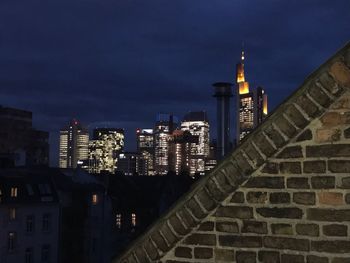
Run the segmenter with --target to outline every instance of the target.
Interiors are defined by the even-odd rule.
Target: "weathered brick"
[[[348,160],[329,160],[328,163],[328,170],[334,173],[350,173],[350,161]]]
[[[338,85],[332,76],[327,73],[329,72],[323,72],[317,81],[319,84],[320,85],[330,93],[334,95],[338,95],[343,89]]]
[[[320,252],[339,253],[350,253],[350,241],[342,241],[336,240],[333,240],[329,241],[311,241],[311,250],[317,251]]]
[[[275,237],[267,236],[263,238],[263,240],[264,246],[268,248],[283,249],[287,249],[301,251],[310,251],[309,242],[307,239],[299,239],[283,237]]]
[[[343,194],[342,193],[332,192],[327,192],[323,191],[318,193],[318,197],[320,205],[321,204],[331,205],[333,206],[340,205],[344,204]]]
[[[222,192],[214,180],[212,178],[208,180],[207,179],[206,185],[205,187],[208,192],[217,202],[221,202],[222,201],[226,198],[227,194]]]
[[[253,140],[253,141],[260,151],[261,152],[266,156],[268,157],[272,155],[276,150],[274,147],[268,140],[264,135],[259,134],[259,136],[255,136]]]
[[[267,192],[248,192],[246,198],[248,203],[264,203],[266,202],[268,198],[267,197]]]
[[[302,149],[301,146],[290,146],[285,148],[276,156],[279,158],[298,158],[303,157]]]
[[[344,137],[348,139],[350,138],[350,128],[348,128],[344,130]]]
[[[162,234],[165,238],[167,242],[170,246],[174,245],[178,240],[179,238],[175,236],[175,235],[170,228],[166,222],[160,226],[160,230]]]
[[[281,133],[276,130],[273,126],[272,124],[264,129],[264,131],[268,138],[273,141],[276,147],[282,147],[286,142],[285,138],[281,135]]]
[[[230,161],[228,161],[225,166],[221,168],[221,171],[223,174],[227,179],[230,185],[235,187],[240,184],[240,182],[244,179],[244,175],[242,171],[238,168],[237,164],[232,160]],[[222,184],[221,179],[221,182],[219,177],[218,180],[221,187]]]
[[[151,234],[151,238],[154,242],[158,249],[162,251],[163,252],[167,252],[170,248],[163,237],[161,235],[159,231],[155,231]]]
[[[285,135],[289,138],[291,138],[295,135],[297,131],[295,127],[282,115],[281,115],[277,117],[274,123],[282,132]]]
[[[242,192],[235,192],[232,196],[231,200],[229,201],[232,203],[243,203],[244,201],[244,193]]]
[[[229,235],[220,235],[219,238],[219,242],[220,246],[233,247],[244,247],[248,248],[261,247],[262,245],[262,238],[259,236],[247,236]]]
[[[347,226],[345,225],[336,224],[333,224],[329,225],[324,225],[323,227],[323,231],[324,235],[329,236],[347,236]]]
[[[159,254],[157,249],[153,243],[151,239],[147,239],[144,244],[144,249],[145,247],[146,252],[151,259],[154,260],[158,258],[159,258]]]
[[[308,181],[308,178],[297,177],[287,178],[287,186],[288,188],[301,189],[309,189],[310,187],[310,185]]]
[[[293,230],[292,225],[288,224],[271,224],[271,231],[273,234],[280,235],[293,235]]]
[[[215,248],[215,259],[219,261],[233,262],[234,260],[234,250],[222,249]]]
[[[308,121],[301,113],[296,107],[295,105],[291,104],[289,105],[288,105],[284,111],[285,115],[299,128],[304,128],[308,123]]]
[[[270,196],[270,203],[274,204],[285,203],[290,203],[290,194],[286,192],[277,192],[275,193],[271,193]]]
[[[178,214],[184,224],[186,228],[190,228],[195,226],[197,221],[198,220],[194,218],[184,206],[183,208],[178,211]]]
[[[243,223],[242,229],[242,233],[249,233],[266,234],[267,232],[267,223],[265,222],[260,221],[244,220]]]
[[[212,211],[216,206],[216,202],[213,201],[213,200],[205,188],[199,190],[196,195],[197,198],[204,208],[208,211]]]
[[[307,219],[311,220],[320,221],[340,222],[345,221],[350,221],[350,209],[339,209],[341,210],[331,209],[311,208],[307,210]]]
[[[240,169],[245,175],[248,175],[255,169],[247,159],[247,157],[243,155],[242,151],[241,150],[240,152],[235,154],[234,157],[234,159],[237,165]]]
[[[284,263],[304,263],[304,256],[302,255],[283,254],[281,256],[281,261]]]
[[[279,164],[277,163],[271,162],[267,162],[262,169],[262,173],[275,174],[277,174],[279,170]]]
[[[328,259],[327,257],[323,257],[312,255],[308,255],[307,258],[307,263],[328,263]]]
[[[213,234],[205,234],[193,233],[184,240],[184,244],[195,245],[214,246],[216,245],[216,236]]]
[[[342,85],[347,86],[345,87],[350,87],[350,69],[343,63],[339,61],[336,61],[330,68],[330,69],[329,73],[333,76],[336,81]]]
[[[194,257],[197,259],[209,259],[213,257],[213,249],[211,248],[195,247],[194,250]]]
[[[282,208],[274,207],[272,208],[256,208],[256,212],[261,215],[265,217],[272,218],[293,218],[295,219],[302,218],[303,213],[301,209],[297,208]]]
[[[134,251],[135,251],[135,254],[138,260],[138,262],[143,263],[151,263],[151,262],[148,258],[144,249],[140,246],[139,246],[137,247],[136,247]]]
[[[277,177],[263,176],[259,176],[257,177],[253,177],[248,180],[244,185],[244,187],[251,188],[264,188],[279,189],[284,188],[284,177]]]
[[[318,116],[321,112],[317,106],[305,95],[300,95],[296,100],[296,104],[300,106],[306,114],[312,118],[314,118]]]
[[[348,95],[344,95],[342,96],[336,101],[332,104],[332,109],[334,109],[349,110],[350,108],[350,96]]]
[[[296,141],[299,142],[305,141],[307,140],[311,140],[312,138],[312,133],[310,129],[308,129],[306,130],[297,137]]]
[[[213,231],[214,229],[214,222],[204,222],[201,224],[200,225],[198,229],[200,231]]]
[[[261,250],[259,251],[258,252],[258,259],[263,263],[280,263],[280,256],[279,252],[273,251],[267,251]]]
[[[217,217],[227,217],[231,218],[248,219],[253,217],[253,211],[252,207],[244,206],[222,206],[217,209],[216,214]]]
[[[345,202],[348,204],[350,204],[350,193],[349,193],[345,195]]]
[[[301,163],[299,162],[281,162],[280,165],[280,170],[282,174],[300,174],[301,172]]]
[[[257,167],[261,165],[264,161],[264,159],[261,155],[252,144],[253,143],[246,143],[246,147],[245,147],[244,151],[246,154],[254,164]]]
[[[226,222],[216,222],[216,230],[219,232],[236,233],[238,233],[239,230],[238,225],[236,222],[224,221]]]
[[[326,171],[326,162],[324,161],[305,161],[303,164],[303,169],[304,173],[325,173]]]
[[[236,176],[236,180],[234,182],[233,179],[235,177],[230,177],[230,181],[228,176],[224,176],[226,172],[220,171],[221,172],[217,172],[215,176],[215,179],[218,185],[223,191],[225,194],[230,193],[234,190],[235,190],[238,185],[240,182],[241,178],[237,177]]]
[[[169,224],[170,224],[177,234],[181,235],[185,235],[189,233],[190,229],[189,227],[185,226],[175,214],[169,218]]]
[[[294,202],[298,204],[309,205],[314,205],[315,203],[315,193],[311,192],[295,192],[297,193],[293,193],[293,202]]]
[[[127,258],[126,262],[129,263],[137,263],[136,258],[135,259],[136,255],[132,253],[130,253],[127,257]]]
[[[254,252],[241,251],[237,251],[236,254],[236,262],[239,263],[256,263],[256,253]]]
[[[341,130],[339,129],[334,129],[328,128],[326,129],[317,129],[316,132],[316,136],[315,141],[319,143],[339,141],[341,136]]]
[[[349,157],[350,155],[350,148],[348,144],[329,144],[325,145],[320,145],[306,146],[306,157]]]
[[[181,247],[176,247],[175,250],[175,255],[176,257],[185,258],[192,258],[192,249],[188,247],[184,247],[180,246]]]
[[[330,112],[326,112],[320,119],[324,127],[329,127],[334,128],[332,127],[337,126],[343,124],[343,121],[341,116],[339,112],[336,112],[332,111]]]
[[[329,96],[314,83],[310,85],[309,88],[308,92],[312,99],[322,106],[326,108],[329,106],[332,101]]]
[[[312,188],[317,189],[330,189],[335,187],[335,177],[329,176],[315,176],[311,178],[311,182]]]
[[[300,235],[311,236],[319,236],[319,226],[316,224],[297,224],[296,227],[296,233]]]
[[[331,262],[332,263],[350,263],[350,258],[348,257],[335,257],[337,258],[333,258]]]
[[[202,210],[202,209],[196,200],[192,197],[191,199],[187,201],[186,207],[190,210],[195,217],[199,219],[203,219],[207,214],[206,212]]]

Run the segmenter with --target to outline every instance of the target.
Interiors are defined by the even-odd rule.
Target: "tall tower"
[[[215,88],[215,92],[213,96],[217,98],[217,148],[218,152],[217,155],[217,159],[221,159],[227,154],[230,149],[230,99],[232,96],[232,84],[224,82],[213,83],[213,87]]]
[[[249,83],[246,81],[244,69],[244,65],[245,55],[243,50],[241,56],[241,61],[237,64],[236,69],[236,89],[238,93],[237,97],[235,113],[236,113],[236,144],[239,144],[242,139],[251,132],[252,132],[255,127],[261,123],[267,114],[267,96],[265,93],[263,88],[259,87],[251,92],[249,88]]]
[[[68,126],[60,131],[60,137],[59,160],[59,168],[77,168],[78,163],[88,159],[88,153],[89,135],[88,130],[83,127],[77,119],[73,119]]]

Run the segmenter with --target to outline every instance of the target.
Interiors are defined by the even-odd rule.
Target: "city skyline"
[[[244,40],[247,60],[246,69],[251,85],[261,84],[270,93],[269,107],[272,111],[295,87],[299,85],[309,72],[345,43],[350,26],[347,20],[348,1],[309,1],[301,6],[298,2],[284,3],[273,1],[266,2],[263,7],[256,2],[237,1],[233,2],[201,3],[178,1],[165,4],[159,1],[142,2],[102,3],[95,1],[78,2],[42,3],[38,1],[24,1],[20,4],[5,2],[0,5],[0,23],[3,27],[0,42],[0,85],[0,102],[5,106],[34,111],[34,125],[39,129],[49,131],[51,135],[51,149],[58,148],[58,131],[70,118],[75,117],[85,124],[103,121],[117,122],[126,129],[126,148],[135,149],[135,128],[146,127],[154,121],[155,114],[159,112],[171,112],[180,117],[189,111],[207,110],[212,127],[215,127],[215,103],[212,99],[212,83],[218,81],[233,82],[235,77],[235,65],[239,59],[242,41]],[[56,150],[50,153],[54,161],[59,154]],[[213,128],[212,137],[216,134]]]

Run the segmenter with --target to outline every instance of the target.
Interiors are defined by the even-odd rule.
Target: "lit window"
[[[16,246],[16,233],[14,232],[9,232],[8,237],[8,251],[11,252],[15,250]]]
[[[12,187],[11,190],[11,197],[17,197],[17,190],[18,192],[17,187]]]
[[[121,227],[121,214],[116,214],[116,226],[119,230]]]
[[[16,218],[16,208],[10,208],[9,211],[9,216],[10,220],[15,220]]]
[[[31,248],[26,248],[25,253],[25,263],[31,263],[35,262],[33,260],[33,249]]]
[[[133,213],[131,215],[131,222],[133,227],[137,226],[136,225],[136,215],[137,214]]]
[[[98,201],[98,197],[97,194],[93,194],[92,197],[92,204],[95,205],[96,205]]]
[[[34,231],[34,216],[30,215],[31,216],[27,216],[26,221],[26,232],[29,233],[33,233]]]

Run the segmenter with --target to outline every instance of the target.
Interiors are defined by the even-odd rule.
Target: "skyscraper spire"
[[[240,63],[237,64],[236,69],[236,81],[238,85],[239,89],[239,94],[244,94],[249,93],[249,83],[245,81],[244,64],[245,57],[244,48],[244,43],[242,42],[241,60]]]

